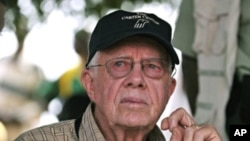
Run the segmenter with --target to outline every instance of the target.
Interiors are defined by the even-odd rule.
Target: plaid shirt
[[[101,132],[94,119],[93,114],[91,108],[91,104],[90,104],[83,115],[81,123],[79,129],[79,139],[77,136],[75,128],[75,120],[69,120],[56,123],[41,127],[31,130],[22,134],[17,138],[16,137],[15,141],[106,141],[106,140]],[[147,141],[165,141],[165,139],[162,133],[158,127],[157,126],[149,133]]]

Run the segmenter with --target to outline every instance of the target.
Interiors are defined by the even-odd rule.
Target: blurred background
[[[58,116],[62,110],[63,106],[62,100],[56,96],[50,96],[50,90],[53,89],[55,82],[68,70],[78,64],[81,60],[74,48],[74,37],[77,31],[82,30],[91,33],[99,18],[109,12],[116,9],[121,9],[133,11],[141,11],[154,13],[165,20],[169,22],[174,30],[175,26],[175,22],[178,15],[178,10],[181,0],[128,0],[124,1],[120,0],[32,0],[8,0],[5,18],[5,25],[0,36],[0,135],[3,140],[5,135],[7,140],[12,140],[22,132],[35,127],[59,121]],[[182,91],[180,65],[179,65],[175,76],[179,81],[174,95],[171,99],[169,104],[164,112],[162,117],[166,117],[169,113],[178,107],[184,107],[190,112],[187,100]],[[176,49],[181,59],[180,51]],[[167,137],[169,132],[166,132]]]

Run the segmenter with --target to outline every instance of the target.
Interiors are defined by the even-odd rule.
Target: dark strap
[[[76,119],[74,124],[75,126],[75,131],[78,138],[79,138],[79,134],[80,126],[82,119],[82,115],[77,118]]]

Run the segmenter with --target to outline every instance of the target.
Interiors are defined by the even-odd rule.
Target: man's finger
[[[183,134],[181,129],[177,127],[176,127],[172,129],[172,135],[171,133],[170,141],[182,141],[183,139]]]
[[[209,141],[221,141],[221,137],[219,135],[217,131],[213,126],[209,125],[207,126],[201,127],[200,129],[195,132],[193,141],[202,141],[200,140]]]
[[[192,117],[182,108],[178,108],[178,109],[171,113],[170,116],[162,120],[161,127],[164,130],[169,129],[170,131],[175,127],[180,126],[184,127],[188,127],[195,123]]]
[[[162,130],[166,130],[169,129],[168,118],[167,116],[166,118],[164,118],[161,122],[161,128]]]
[[[198,129],[197,126],[191,126],[184,129],[184,134],[183,141],[195,141],[193,139],[195,131],[199,130]]]

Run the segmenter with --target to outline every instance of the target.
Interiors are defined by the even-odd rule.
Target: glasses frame
[[[98,67],[105,67],[110,76],[114,77],[115,78],[121,78],[127,76],[132,71],[135,64],[140,62],[141,68],[144,74],[148,77],[156,79],[160,78],[167,72],[171,73],[171,77],[175,75],[176,71],[175,67],[173,67],[171,61],[168,61],[168,59],[160,58],[150,58],[142,59],[139,61],[137,61],[135,62],[132,58],[128,57],[116,57],[118,58],[114,58],[107,60],[104,64],[90,65],[89,65],[85,68],[88,69]],[[151,60],[158,60],[165,61],[168,65],[169,63],[169,65],[165,67],[163,65],[163,75],[162,73],[161,77],[153,77],[147,74],[145,70],[144,69],[143,62],[145,61],[149,61]],[[121,76],[115,76],[112,72],[108,66],[108,63],[114,60],[118,59],[116,60],[121,59],[131,60],[130,61],[131,63],[130,68],[128,72]]]

